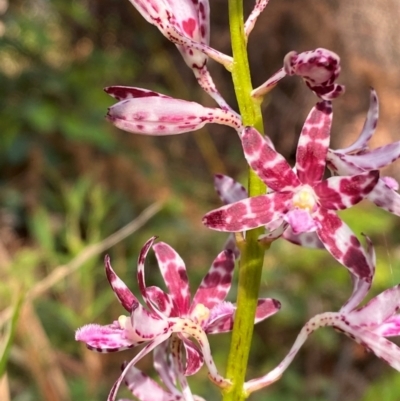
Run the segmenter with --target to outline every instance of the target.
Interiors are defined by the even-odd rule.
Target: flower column
[[[237,306],[230,350],[227,367],[226,377],[232,381],[232,387],[224,391],[224,401],[239,401],[248,398],[243,389],[254,324],[254,320],[260,284],[264,253],[265,248],[261,247],[257,238],[264,233],[263,227],[246,232],[246,241],[239,240],[238,246],[241,252],[238,289]],[[244,126],[254,126],[259,132],[263,132],[263,124],[260,107],[250,96],[252,88],[249,66],[248,62],[243,17],[243,0],[229,0],[229,16],[233,57],[232,78]],[[265,193],[266,189],[265,185],[253,171],[249,169],[248,191],[250,196],[257,196]]]

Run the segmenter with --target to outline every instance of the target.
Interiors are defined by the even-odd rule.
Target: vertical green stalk
[[[246,232],[246,240],[238,244],[241,252],[239,271],[239,278],[237,306],[230,350],[228,358],[226,377],[232,381],[232,387],[224,391],[223,401],[241,401],[246,399],[247,395],[243,392],[243,388],[253,332],[255,315],[260,284],[265,249],[260,246],[257,239],[263,232],[263,227]],[[250,95],[252,88],[244,31],[243,10],[243,0],[229,0],[229,15],[233,57],[232,77],[241,115],[244,125],[256,127],[259,132],[263,132],[263,125],[260,104],[253,101]],[[249,168],[249,196],[255,196],[265,194],[266,188],[264,184],[253,171]]]

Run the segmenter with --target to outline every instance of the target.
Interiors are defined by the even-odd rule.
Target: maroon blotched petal
[[[184,375],[189,376],[193,375],[199,371],[205,361],[201,352],[195,343],[191,340],[186,338],[182,335],[178,336],[182,340],[184,347],[185,355],[185,359],[186,363],[184,369]]]
[[[297,75],[302,77],[307,85],[316,95],[325,100],[332,100],[344,93],[345,86],[333,83],[338,77],[341,69],[339,56],[333,52],[323,48],[303,52],[298,54],[294,51],[288,53],[284,59],[284,71],[289,75]]]
[[[292,192],[285,192],[281,193],[277,192],[250,198],[225,206],[207,213],[203,218],[203,223],[208,227],[218,231],[231,232],[240,232],[266,225],[272,221],[277,220],[289,210],[291,204],[292,196]]]
[[[171,297],[176,307],[177,307],[179,316],[183,316],[188,312],[190,303],[190,293],[187,274],[185,265],[182,259],[175,250],[166,243],[160,242],[153,246],[160,270],[169,291]]]
[[[120,328],[117,324],[103,326],[96,324],[90,324],[82,327],[77,330],[75,336],[75,340],[84,342],[87,346],[90,349],[97,352],[106,353],[122,351],[133,347],[139,343],[133,342],[126,338],[124,329]]]
[[[244,30],[247,38],[250,34],[259,16],[265,8],[269,2],[269,0],[256,0],[254,7],[252,11],[247,19],[245,23]]]
[[[239,183],[230,177],[220,174],[216,174],[214,177],[214,186],[217,193],[220,198],[225,204],[229,204],[247,198],[248,196],[246,189]]]
[[[255,322],[256,323],[260,322],[273,315],[279,311],[281,307],[281,303],[278,300],[270,298],[263,298],[258,300],[256,311]]]
[[[107,254],[105,257],[105,270],[107,278],[117,298],[123,307],[130,313],[135,304],[138,304],[139,302],[137,299],[121,279],[117,275],[112,268],[110,261],[110,258]]]
[[[267,141],[257,130],[252,127],[246,127],[241,138],[244,152],[247,161],[251,167],[257,174],[272,190],[280,192],[285,191],[292,191],[301,184],[300,182],[288,163],[282,156],[269,146]]]
[[[371,287],[373,281],[366,281],[357,276],[350,274],[353,286],[353,290],[351,295],[348,301],[344,304],[340,310],[340,312],[344,314],[350,312],[356,308],[360,304],[367,294]],[[367,256],[369,259],[369,265],[374,267],[371,273],[373,279],[375,274],[376,260],[376,256],[375,251],[373,247],[372,242],[368,236],[364,236],[366,240],[367,244]]]
[[[168,317],[173,316],[177,316],[172,313],[174,308],[174,304],[170,295],[161,290],[160,288],[155,286],[151,286],[146,288],[147,297],[160,312],[164,315]]]
[[[235,258],[233,252],[228,250],[225,250],[219,254],[213,262],[209,271],[202,281],[193,299],[191,307],[191,313],[197,304],[202,304],[210,309],[221,302],[225,300],[230,288],[235,264]]]
[[[331,102],[324,101],[316,104],[309,114],[305,122],[299,139],[296,156],[296,171],[300,181],[304,184],[314,185],[316,183],[321,181],[324,173],[326,162],[326,157],[329,145],[331,124],[332,120],[332,107]]]
[[[321,228],[317,229],[317,234],[327,250],[331,253],[333,257],[346,267],[348,268],[351,273],[367,282],[371,281],[373,276],[374,268],[368,255],[363,248],[357,238],[347,225],[337,216],[335,212],[321,208],[318,213],[314,213],[314,219],[320,222]]]
[[[375,187],[379,179],[379,171],[370,171],[359,175],[339,177],[331,177],[315,186],[314,190],[318,198],[319,204],[326,209],[335,210],[350,208],[368,196]]]
[[[379,106],[378,97],[376,91],[371,87],[370,94],[370,104],[365,123],[359,137],[357,139],[353,144],[346,148],[338,150],[337,152],[344,153],[360,152],[368,148],[368,143],[375,131],[377,126],[379,115]]]

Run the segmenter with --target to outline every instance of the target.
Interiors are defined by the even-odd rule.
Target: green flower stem
[[[223,401],[241,401],[247,399],[247,394],[244,393],[243,388],[253,332],[255,315],[262,271],[265,248],[259,245],[258,238],[263,232],[263,227],[246,232],[246,240],[239,240],[238,245],[241,252],[238,289],[237,306],[230,350],[228,358],[226,377],[232,381],[232,386],[224,391]],[[229,0],[229,13],[232,47],[234,60],[232,70],[232,77],[241,115],[244,125],[254,126],[259,132],[263,132],[263,124],[260,103],[253,100],[250,96],[252,88],[244,31],[243,10],[243,0]],[[254,196],[265,194],[266,189],[265,185],[253,171],[249,168],[249,195]]]

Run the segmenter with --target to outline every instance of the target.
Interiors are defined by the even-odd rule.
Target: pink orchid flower
[[[217,108],[207,108],[197,103],[173,98],[153,91],[132,87],[118,86],[106,87],[105,92],[120,101],[108,109],[107,119],[117,127],[125,131],[134,133],[150,135],[173,135],[198,130],[208,123],[213,123],[227,125],[237,130],[242,127],[241,119],[236,113]]]
[[[303,247],[315,249],[324,249],[324,246],[318,237],[315,232],[311,232],[295,234],[289,224],[286,224],[282,227],[274,228],[275,224],[271,226],[267,225],[266,228],[269,232],[260,238],[264,241],[271,241],[278,238],[280,236],[292,243]],[[248,198],[248,194],[245,188],[239,183],[230,177],[222,174],[216,174],[214,177],[214,187],[221,200],[226,204],[233,203]],[[224,249],[230,249],[234,251],[236,257],[239,258],[239,251],[236,245],[234,235],[231,234],[226,242]]]
[[[232,64],[232,57],[226,55],[210,47],[209,46],[210,35],[209,6],[208,0],[200,0],[196,1],[188,0],[129,0],[133,5],[148,22],[156,26],[167,39],[176,44],[186,63],[193,71],[201,87],[218,102],[221,108],[226,109],[230,109],[217,90],[206,66],[208,57],[209,57],[222,64],[229,70]]]
[[[253,90],[251,94],[254,97],[262,97],[267,93],[282,79],[286,76],[296,75],[302,77],[307,86],[319,97],[324,100],[332,100],[344,93],[345,86],[333,83],[338,78],[340,71],[340,59],[338,55],[324,48],[319,48],[314,50],[303,52],[298,54],[294,51],[288,53],[284,59],[284,66],[267,80],[264,84]]]
[[[347,148],[335,150],[329,149],[327,156],[327,166],[334,174],[341,175],[358,174],[363,172],[380,169],[389,165],[400,157],[400,141],[395,142],[372,150],[369,149],[368,143],[375,131],[377,126],[379,111],[378,97],[375,90],[371,88],[370,95],[370,104],[368,113],[362,130],[357,140]],[[396,192],[398,189],[398,182],[391,177],[381,177],[373,191],[366,197],[380,207],[400,217],[400,195]]]
[[[400,336],[400,330],[400,285],[395,286],[383,292],[368,302],[365,306],[357,307],[365,297],[371,287],[371,283],[363,282],[352,274],[353,292],[350,298],[338,312],[326,312],[315,316],[305,324],[288,354],[279,365],[265,376],[250,381],[245,384],[245,391],[250,393],[275,382],[287,368],[309,336],[318,328],[330,326],[343,333],[386,362],[395,369],[400,371],[400,348],[386,337]],[[375,266],[375,255],[370,241],[367,237],[368,247],[368,255]]]
[[[146,242],[139,255],[137,278],[140,291],[147,308],[143,307],[124,283],[116,274],[112,268],[108,256],[105,261],[106,275],[117,298],[130,315],[121,317],[110,325],[102,326],[95,324],[87,325],[76,331],[76,340],[85,342],[89,349],[100,352],[111,352],[120,351],[146,343],[145,347],[127,364],[125,369],[111,390],[108,400],[114,401],[116,393],[127,372],[142,357],[168,340],[172,355],[176,358],[175,364],[184,375],[191,375],[197,372],[204,362],[207,366],[211,380],[221,387],[227,386],[229,382],[219,375],[211,354],[207,334],[226,332],[232,330],[236,305],[224,301],[231,286],[234,264],[234,256],[231,251],[225,250],[217,256],[191,302],[185,264],[178,254],[168,245],[162,242],[153,245],[155,236]],[[144,265],[147,254],[152,246],[161,272],[169,292],[168,294],[156,286],[147,287],[145,282]],[[269,298],[259,300],[256,315],[256,323],[276,313],[280,307],[280,302]],[[166,361],[160,363],[160,355],[169,358],[165,348],[154,361],[165,365]],[[185,354],[185,363],[182,362],[181,351]]]
[[[239,201],[210,212],[205,215],[203,221],[206,226],[219,231],[232,232],[240,232],[262,226],[274,225],[284,231],[289,224],[295,234],[315,232],[328,251],[357,277],[371,282],[371,273],[373,269],[360,242],[351,230],[337,215],[335,211],[348,208],[356,204],[366,197],[374,188],[379,178],[379,171],[367,172],[352,176],[323,178],[329,142],[332,113],[331,103],[326,100],[317,104],[311,111],[303,127],[299,140],[294,171],[283,157],[268,145],[268,141],[252,127],[246,127],[241,138],[245,156],[250,166],[273,192]]]

